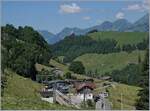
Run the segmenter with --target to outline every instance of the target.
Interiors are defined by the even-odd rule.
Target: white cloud
[[[116,18],[119,19],[123,19],[124,17],[124,13],[123,12],[119,12],[116,14]]]
[[[73,4],[68,5],[70,4],[66,4],[60,5],[60,12],[63,13],[73,13],[71,14],[76,13],[77,13],[81,12],[81,8],[75,3],[71,3]]]
[[[132,5],[127,5],[129,6],[125,9],[130,10],[139,10],[143,7],[140,6],[140,4],[134,4]]]
[[[150,1],[146,0],[143,0],[140,4],[136,3],[138,4],[131,4],[126,7],[127,8],[123,8],[123,10],[132,11],[143,11],[148,10],[150,6],[149,7]]]
[[[84,19],[82,20],[90,20],[91,18],[92,17],[86,16],[82,18]]]

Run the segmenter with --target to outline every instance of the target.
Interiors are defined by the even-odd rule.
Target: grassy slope
[[[54,66],[64,71],[65,73],[69,71],[68,68],[69,67],[63,64],[59,63],[56,61],[52,59],[51,59],[49,63]]]
[[[141,42],[143,39],[148,37],[148,33],[142,32],[113,32],[109,31],[111,32],[97,32],[89,34],[89,36],[90,36],[95,40],[104,39],[108,38],[111,39],[115,39],[118,43],[118,45],[122,46],[124,44],[135,44]]]
[[[108,89],[109,91],[110,96],[109,94],[109,99],[112,104],[112,108],[116,110],[121,110],[121,107],[123,108],[122,109],[127,110],[135,110],[135,107],[136,99],[138,99],[138,95],[137,97],[138,92],[141,88],[133,86],[125,85],[126,84],[115,83],[117,84],[113,87],[109,87]],[[122,106],[121,105],[121,100],[122,102]]]
[[[68,66],[63,64],[59,63],[56,61],[52,59],[50,60],[50,64],[55,66],[60,69],[66,73],[67,72],[71,72],[72,74],[72,76],[74,76],[78,79],[89,79],[92,78],[84,75],[76,74],[71,71],[69,71]],[[95,80],[94,78],[95,82],[101,82],[101,80],[95,78]]]
[[[40,72],[40,70],[41,72],[43,68],[44,69],[50,71],[54,68],[48,67],[48,66],[36,63],[35,66],[36,70]]]
[[[52,59],[50,60],[50,64],[51,64],[55,66],[60,69],[66,73],[67,72],[71,72],[73,71],[69,71],[68,66],[63,64],[59,63],[56,61]],[[75,76],[79,79],[88,78],[88,77],[83,75],[73,74]]]
[[[41,101],[39,93],[37,91],[41,89],[42,85],[34,82],[31,80],[27,78],[22,77],[11,71],[7,71],[7,74],[8,72],[9,76],[7,76],[7,86],[4,90],[4,96],[2,98],[2,109],[27,109],[32,109],[32,110],[36,109],[40,110],[45,109],[71,109],[69,108],[55,104],[51,104],[47,102]]]
[[[97,70],[99,74],[103,74],[107,72],[110,72],[115,69],[121,69],[125,67],[128,63],[137,63],[138,61],[138,57],[139,53],[140,55],[143,60],[144,56],[144,51],[133,51],[132,53],[122,52],[118,53],[104,54],[85,54],[75,59],[75,61],[81,61],[85,67],[87,72],[89,70],[95,71],[97,68]]]

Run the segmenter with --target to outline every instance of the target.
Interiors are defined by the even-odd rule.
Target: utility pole
[[[54,82],[53,91],[53,103],[56,103],[56,89],[57,85],[56,87],[56,82]]]
[[[84,102],[83,100],[84,104],[84,109],[86,106],[86,102],[85,104],[86,99],[85,101],[86,97],[87,86],[84,90]]]
[[[84,92],[84,101],[83,99],[84,105],[84,109],[85,107],[85,89]]]
[[[71,94],[70,96],[71,92],[71,86],[69,86],[69,101],[71,105]]]

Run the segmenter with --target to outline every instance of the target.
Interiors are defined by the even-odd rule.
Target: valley
[[[12,23],[7,21],[1,27],[1,78],[2,110],[80,110],[135,110],[139,109],[146,110],[150,108],[148,106],[149,102],[148,98],[149,94],[149,58],[149,13],[143,11],[143,13],[132,17],[125,15],[124,11],[129,9],[131,7],[121,8],[122,12],[117,12],[117,14],[110,15],[103,18],[103,16],[100,11],[102,7],[94,13],[87,13],[86,11],[92,11],[94,8],[92,10],[84,9],[77,5],[77,3],[67,4],[64,0],[61,3],[53,1],[53,10],[46,11],[42,11],[42,16],[40,10],[44,10],[44,8],[38,8],[37,13],[29,12],[28,20],[24,15],[24,6],[30,6],[30,4],[21,6],[22,7],[17,14],[21,14],[13,17],[23,16],[17,21]],[[43,5],[44,2],[35,6],[48,6],[46,9],[52,5],[47,2]],[[50,13],[50,18],[44,17],[45,12]],[[88,3],[84,6],[90,6],[97,1]],[[36,20],[30,21],[31,17],[36,17]],[[54,10],[58,12],[57,14],[52,13]],[[36,9],[38,7],[32,7],[32,9]],[[91,15],[91,17],[86,15],[86,13]],[[31,16],[30,14],[35,15],[36,16]],[[19,26],[18,21],[21,22]],[[85,15],[82,13],[85,11]],[[27,22],[22,22],[27,20]]]
[[[84,36],[79,36],[72,34],[66,37],[62,40],[53,45],[49,45],[42,37],[37,31],[30,27],[22,27],[16,28],[11,25],[7,25],[2,28],[3,41],[2,45],[3,47],[2,51],[3,53],[2,57],[6,59],[2,61],[3,65],[3,87],[2,108],[5,109],[75,109],[118,109],[116,110],[125,109],[130,109],[128,110],[136,109],[135,105],[138,98],[139,98],[138,93],[141,88],[138,84],[140,77],[140,69],[141,65],[145,59],[146,50],[148,41],[148,33],[144,32],[115,32],[110,31],[106,32],[97,32],[92,31]],[[50,86],[51,82],[56,84],[57,87],[54,87],[55,85]],[[86,89],[89,93],[85,93]],[[62,105],[58,107],[58,103]],[[18,33],[13,33],[16,31]],[[103,95],[107,95],[106,97]]]

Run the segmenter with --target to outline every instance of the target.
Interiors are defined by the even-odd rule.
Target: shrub
[[[71,79],[72,77],[71,78],[71,74],[72,73],[68,72],[66,73],[65,74],[65,78],[67,79]]]
[[[79,61],[74,61],[76,62],[72,62],[69,67],[69,70],[75,72],[73,73],[84,74],[85,72],[85,68],[81,62]]]

